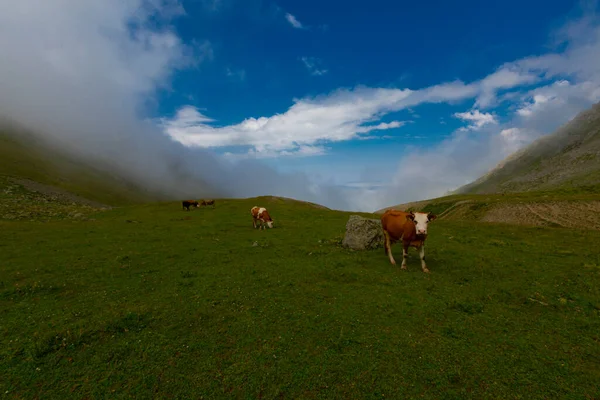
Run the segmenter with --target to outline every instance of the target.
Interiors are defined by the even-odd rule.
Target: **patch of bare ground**
[[[521,225],[538,226],[558,226],[570,228],[578,228],[600,230],[600,201],[556,201],[552,202],[523,203],[509,204],[503,204],[493,205],[483,216],[480,220],[484,222],[496,222]]]
[[[52,186],[26,179],[18,178],[9,178],[9,180],[16,184],[23,186],[27,190],[33,192],[37,192],[43,195],[60,200],[88,206],[90,207],[104,209],[110,209],[111,207],[107,205],[87,199],[69,192],[65,190]]]

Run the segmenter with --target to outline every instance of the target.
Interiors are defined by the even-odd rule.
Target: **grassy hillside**
[[[488,398],[598,398],[600,375],[600,248],[589,244],[600,242],[600,232],[554,228],[531,228],[441,220],[431,224],[426,253],[431,274],[421,273],[417,254],[411,250],[407,272],[391,266],[382,249],[358,253],[339,246],[349,214],[283,199],[264,198],[243,200],[218,200],[215,209],[205,208],[185,212],[177,202],[125,207],[86,215],[86,219],[57,218],[43,222],[0,220],[0,252],[3,261],[0,282],[0,392],[6,398],[312,398],[316,399],[425,398],[483,399]],[[275,230],[253,231],[249,208],[256,204],[266,204],[275,220]],[[397,257],[402,253],[399,246],[392,247]]]
[[[504,160],[498,167],[469,185],[463,186],[449,196],[392,206],[376,212],[380,213],[389,208],[421,210],[435,212],[446,220],[464,220],[490,222],[502,222],[521,225],[554,226],[600,229],[600,102],[590,109],[583,112],[552,134],[542,138]]]
[[[150,193],[127,181],[103,171],[92,168],[81,161],[61,153],[55,149],[51,149],[30,133],[23,131],[16,131],[17,128],[1,125],[0,130],[0,176],[5,185],[9,181],[13,184],[24,186],[42,193],[52,194],[56,197],[69,198],[75,202],[96,206],[134,204],[161,198],[156,194]]]
[[[595,187],[600,193],[600,102],[590,109],[583,112],[552,134],[541,138],[522,150],[510,156],[494,169],[474,182],[458,189],[455,193],[471,194],[549,190],[579,187]]]
[[[548,226],[600,230],[600,195],[595,187],[579,188],[559,190],[499,194],[459,195],[453,195],[432,199],[392,206],[376,211],[377,215],[383,213],[386,209],[391,208],[406,210],[433,212],[442,220],[451,221],[471,221],[514,224],[524,226]]]

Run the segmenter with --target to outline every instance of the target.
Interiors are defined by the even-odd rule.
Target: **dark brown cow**
[[[213,205],[213,209],[215,205],[215,200],[202,200],[201,205],[204,206]]]
[[[401,269],[407,269],[406,265],[409,247],[415,247],[419,252],[423,272],[430,273],[425,263],[424,246],[427,235],[427,224],[437,218],[434,214],[421,212],[407,212],[390,209],[385,212],[381,217],[381,222],[385,237],[384,248],[392,265],[396,265],[391,250],[391,245],[398,241],[402,240],[403,248],[403,260],[401,265]]]
[[[254,206],[251,210],[251,214],[253,218],[253,227],[256,228],[257,226],[257,221],[259,224],[259,229],[266,229],[264,225],[265,223],[269,228],[273,228],[273,220],[270,216],[267,210],[263,207]]]
[[[183,209],[187,209],[188,212],[190,206],[199,207],[198,201],[192,200],[184,200],[183,202],[182,200],[182,205]]]

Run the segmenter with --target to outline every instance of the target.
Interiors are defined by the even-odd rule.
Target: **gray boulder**
[[[370,219],[355,215],[351,215],[346,225],[346,232],[342,244],[344,247],[356,250],[365,250],[383,247],[384,237],[380,219]]]

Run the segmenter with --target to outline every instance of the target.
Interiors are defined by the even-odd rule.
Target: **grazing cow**
[[[409,247],[415,247],[419,252],[423,272],[428,273],[429,271],[425,263],[424,248],[425,241],[427,237],[427,231],[428,223],[436,219],[436,215],[431,213],[417,212],[407,212],[390,209],[385,212],[381,217],[381,222],[385,237],[384,248],[392,265],[396,265],[391,250],[391,245],[398,241],[402,240],[403,248],[403,260],[401,266],[402,269],[407,269],[406,265]]]
[[[192,200],[184,200],[183,202],[182,200],[182,205],[183,209],[187,209],[188,212],[190,206],[199,207],[198,201]]]
[[[273,220],[266,209],[267,208],[255,206],[251,210],[251,214],[253,218],[253,227],[256,228],[257,226],[257,220],[259,224],[259,229],[266,229],[264,225],[265,223],[269,228],[273,228]]]
[[[202,200],[201,205],[204,206],[213,205],[213,209],[215,205],[215,200],[211,200],[213,199],[209,200]]]

